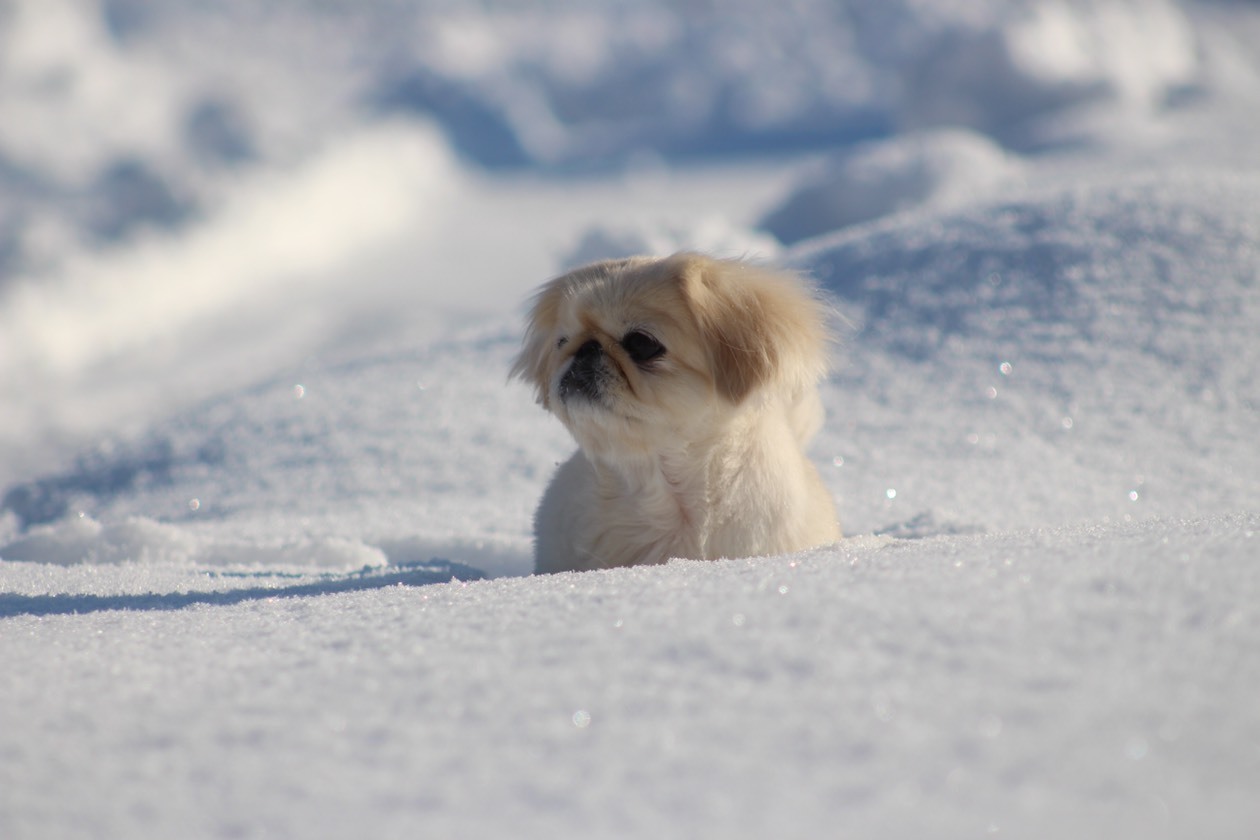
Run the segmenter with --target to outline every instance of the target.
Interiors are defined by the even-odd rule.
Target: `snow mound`
[[[295,287],[312,294],[321,280],[353,263],[379,243],[428,224],[436,206],[452,188],[453,162],[441,138],[423,123],[379,123],[345,136],[289,173],[253,173],[225,203],[183,237],[151,237],[132,248],[72,255],[53,276],[21,278],[0,300],[0,356],[16,376],[64,375],[131,347],[150,345],[244,306],[257,310],[281,297],[287,309]]]
[[[589,229],[582,234],[577,244],[559,262],[565,270],[600,260],[641,255],[667,255],[683,251],[694,251],[727,258],[767,259],[775,257],[781,248],[775,240],[760,233],[738,227],[722,217],[714,216],[686,226],[646,223],[631,227],[599,227]]]
[[[1201,34],[1187,11],[1189,7],[1162,0],[1143,2],[1120,0],[1093,3],[1074,1],[1006,4],[1004,11],[987,10],[990,14],[949,16],[929,47],[904,64],[909,68],[906,91],[900,103],[902,126],[961,125],[1013,142],[1036,145],[1048,137],[1046,124],[1068,109],[1105,101],[1110,108],[1137,114],[1156,112],[1179,92],[1206,83],[1208,61],[1199,53]]]
[[[3,559],[58,563],[139,561],[186,561],[213,566],[229,561],[279,566],[302,561],[332,568],[355,568],[374,564],[454,560],[493,574],[520,574],[531,570],[530,517],[543,480],[569,447],[562,427],[531,406],[525,388],[504,383],[518,332],[493,323],[425,350],[399,349],[346,360],[318,360],[247,389],[204,402],[131,438],[112,439],[62,471],[14,485],[3,496],[3,509],[17,519],[16,535],[0,551]]]
[[[858,146],[839,155],[805,176],[798,187],[762,220],[761,226],[787,244],[915,207],[947,208],[964,205],[1013,188],[1021,182],[1022,168],[1018,160],[985,137],[959,129],[901,135],[886,141]]]
[[[976,209],[899,216],[800,246],[785,255],[790,264],[815,275],[857,329],[844,343],[842,363],[822,391],[829,417],[812,450],[838,500],[845,532],[927,537],[1156,516],[1204,515],[1260,505],[1260,457],[1252,441],[1260,404],[1260,351],[1253,334],[1260,317],[1260,179],[1198,171],[1154,180],[1140,178],[1060,191]],[[518,345],[520,324],[513,320],[489,322],[416,349],[416,336],[401,336],[372,355],[312,360],[249,389],[219,397],[82,458],[67,470],[20,483],[6,492],[3,506],[17,522],[9,542],[33,560],[43,544],[54,558],[135,554],[178,554],[168,534],[136,546],[106,532],[83,541],[20,543],[25,530],[81,513],[107,526],[135,516],[177,525],[210,545],[235,544],[261,562],[287,563],[288,546],[325,546],[331,565],[447,559],[496,575],[529,572],[531,512],[553,468],[574,447],[560,425],[502,378]]]
[[[128,517],[105,525],[83,513],[56,522],[31,528],[19,539],[0,548],[0,559],[21,562],[34,562],[61,565],[138,563],[149,564],[191,564],[199,566],[289,566],[348,569],[382,566],[389,562],[382,550],[334,537],[299,540],[291,543],[208,540],[184,529],[143,517]]]
[[[1260,321],[1260,181],[1253,175],[1189,172],[1156,180],[1142,178],[1067,190],[965,212],[895,218],[801,246],[786,255],[792,264],[817,276],[858,328],[844,346],[844,361],[824,395],[830,415],[816,449],[837,464],[831,470],[850,532],[878,529],[928,510],[939,519],[995,528],[1054,524],[1077,519],[1199,513],[1260,505],[1260,456],[1253,433],[1260,420],[1260,352],[1254,329]]]
[[[925,6],[912,0],[805,1],[786,14],[753,2],[724,4],[721,10],[680,9],[664,3],[615,4],[594,9],[521,12],[511,8],[430,20],[424,39],[378,73],[376,97],[385,107],[438,115],[460,146],[491,165],[609,162],[646,150],[672,156],[827,147],[907,128],[952,125],[1025,141],[1036,138],[1035,121],[1072,107],[1101,101],[1127,111],[1154,112],[1172,93],[1205,82],[1205,60],[1195,19],[1173,2],[987,2]]]

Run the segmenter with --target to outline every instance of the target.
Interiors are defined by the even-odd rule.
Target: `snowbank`
[[[788,255],[792,263],[809,270],[838,296],[840,310],[861,326],[844,347],[843,364],[825,398],[832,418],[817,445],[820,454],[841,456],[838,482],[852,523],[865,530],[924,508],[943,521],[997,528],[1047,525],[1087,518],[1201,514],[1260,505],[1260,456],[1251,434],[1260,419],[1260,348],[1253,325],[1260,323],[1260,182],[1253,176],[1199,171],[1177,176],[1113,180],[964,212],[900,218],[802,246]]]
[[[1260,318],[1260,179],[1202,171],[1178,177],[1119,179],[970,210],[902,216],[803,245],[784,256],[817,277],[855,328],[843,342],[837,371],[822,393],[830,418],[813,447],[851,535],[883,530],[916,536],[1054,526],[1075,522],[1209,514],[1260,506],[1260,456],[1252,439],[1260,404],[1260,348],[1253,335]],[[23,527],[59,521],[77,534],[79,511],[104,521],[137,516],[178,523],[211,541],[347,539],[388,556],[383,546],[416,539],[440,557],[502,575],[529,571],[529,514],[552,468],[573,446],[559,426],[501,377],[517,347],[520,324],[513,317],[447,336],[425,350],[401,336],[372,356],[312,361],[248,389],[209,400],[60,472],[12,487],[3,502]],[[157,558],[169,550],[161,540],[148,549]]]
[[[0,551],[0,557],[62,563],[91,561],[122,556],[162,562],[203,561],[217,566],[225,556],[240,564],[295,561],[305,551],[322,564],[349,570],[384,561],[456,559],[495,574],[528,571],[530,515],[539,487],[566,446],[563,430],[533,409],[523,388],[505,386],[508,358],[517,346],[517,333],[496,325],[424,351],[405,350],[374,357],[312,362],[248,389],[201,403],[131,440],[118,441],[80,458],[68,470],[14,486],[2,501],[23,528],[42,526]],[[95,523],[128,522],[122,533]]]
[[[806,174],[797,189],[763,219],[760,225],[789,245],[804,239],[908,209],[926,207],[938,209],[967,205],[1015,188],[1022,182],[1022,168],[1018,160],[984,137],[960,129],[899,136],[883,142],[862,145],[838,154],[836,158]]]

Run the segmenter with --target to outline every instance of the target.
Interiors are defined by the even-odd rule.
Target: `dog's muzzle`
[[[591,339],[582,345],[575,354],[567,371],[562,375],[559,385],[559,396],[563,402],[575,396],[594,401],[600,400],[603,392],[602,384],[607,374],[603,350],[598,341]]]

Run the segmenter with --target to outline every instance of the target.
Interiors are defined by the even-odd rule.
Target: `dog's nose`
[[[579,395],[589,400],[598,400],[601,391],[602,363],[603,349],[596,339],[590,339],[579,347],[559,383],[559,396],[563,401]]]

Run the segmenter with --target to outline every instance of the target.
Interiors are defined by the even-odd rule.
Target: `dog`
[[[802,449],[820,427],[823,413],[816,385],[828,368],[827,310],[801,278],[743,262],[682,252],[665,258],[641,257],[596,262],[547,282],[534,297],[521,350],[510,374],[533,386],[538,403],[558,417],[579,444],[579,450],[556,470],[535,515],[536,573],[550,573],[663,563],[673,558],[710,559],[786,553],[837,541],[841,536],[833,499]]]

